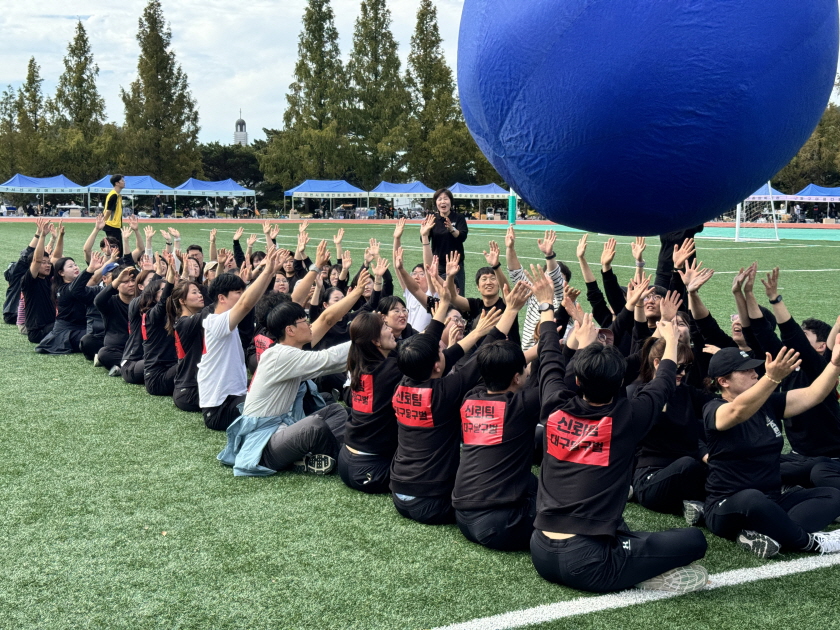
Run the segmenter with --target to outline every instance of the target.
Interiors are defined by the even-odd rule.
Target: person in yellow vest
[[[123,219],[121,193],[125,186],[124,175],[116,174],[111,176],[110,181],[114,189],[108,193],[105,202],[105,208],[104,213],[105,225],[104,229],[106,236],[115,238],[119,244],[120,256],[122,255],[122,235],[121,231]]]

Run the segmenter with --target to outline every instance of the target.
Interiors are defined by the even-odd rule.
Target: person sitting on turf
[[[11,264],[4,273],[4,277],[8,284],[3,305],[3,316],[5,323],[13,325],[17,323],[17,317],[21,295],[21,283],[25,274],[28,272],[29,265],[28,261],[34,252],[39,237],[36,234],[31,240],[27,247],[21,251],[20,256],[17,261]]]
[[[827,487],[793,489],[783,495],[780,457],[784,442],[780,426],[782,419],[797,416],[819,404],[835,387],[840,371],[840,346],[836,346],[824,371],[807,387],[774,394],[775,389],[800,365],[799,354],[792,349],[781,348],[774,359],[768,352],[764,362],[737,348],[724,348],[714,355],[709,366],[709,376],[723,397],[705,404],[704,423],[709,456],[705,518],[708,529],[717,536],[736,541],[738,545],[763,558],[774,556],[782,549],[794,551],[840,552],[840,533],[819,531],[840,516],[840,490]],[[757,376],[756,369],[764,364],[764,377]]]
[[[137,296],[137,270],[133,267],[118,267],[111,272],[113,278],[94,299],[94,304],[101,313],[105,330],[103,345],[96,354],[96,363],[109,371],[109,375],[117,377],[120,373],[119,367],[129,335],[128,318],[129,303]]]
[[[270,291],[259,299],[254,309],[255,319],[255,333],[246,351],[246,364],[249,372],[253,375],[256,371],[262,354],[277,341],[269,335],[267,328],[267,315],[277,306],[292,300],[286,292]]]
[[[198,282],[181,280],[172,290],[166,304],[166,329],[169,334],[174,336],[176,352],[178,361],[174,377],[173,402],[177,408],[189,412],[200,412],[198,386],[196,377],[198,364],[201,359],[204,345],[202,322],[211,310],[205,304],[203,287]]]
[[[280,304],[271,311],[267,318],[268,333],[278,342],[264,352],[242,408],[242,414],[227,428],[227,445],[217,458],[223,463],[233,467],[236,476],[265,476],[290,468],[302,473],[327,474],[333,471],[343,437],[347,411],[338,403],[323,406],[322,398],[313,396],[311,402],[316,409],[307,410],[307,396],[312,393],[307,380],[324,373],[334,373],[346,364],[350,342],[319,351],[307,351],[303,348],[318,341],[327,327],[342,317],[361,296],[369,275],[364,270],[359,279],[359,283],[343,300],[327,309],[315,323],[310,326],[303,307],[292,301]]]
[[[40,217],[36,222],[36,232],[37,242],[34,250],[28,261],[28,271],[21,280],[21,291],[24,305],[26,333],[29,341],[36,344],[40,343],[52,330],[56,320],[56,311],[51,289],[51,284],[54,273],[54,265],[61,257],[63,246],[63,239],[61,249],[57,248],[50,254],[46,253],[45,243],[49,224],[48,220]]]
[[[482,267],[476,271],[475,284],[482,298],[466,298],[456,294],[454,288],[455,269],[459,267],[459,258],[457,252],[447,260],[447,280],[453,293],[452,304],[462,312],[468,320],[475,322],[480,314],[494,308],[501,311],[505,311],[506,305],[500,293],[502,284],[497,276],[497,271],[501,265],[497,261],[493,267]],[[517,344],[521,344],[518,319],[509,331],[509,338]]]
[[[540,397],[538,383],[535,379],[526,386],[526,358],[521,346],[511,341],[483,342],[475,355],[484,383],[468,393],[460,409],[462,448],[452,496],[452,503],[459,528],[468,540],[498,550],[528,550],[536,512],[537,478],[531,473],[536,425],[539,421]],[[518,312],[531,296],[531,289],[520,280],[506,297],[507,307],[497,327],[502,332],[512,325]]]
[[[174,287],[176,279],[173,255],[165,253],[169,263],[165,280],[151,283],[145,287],[140,301],[141,327],[143,342],[144,387],[149,394],[155,396],[171,396],[174,388],[174,378],[177,367],[177,356],[173,339],[166,330],[166,303]]]
[[[70,287],[71,292],[76,299],[83,302],[86,307],[86,333],[80,341],[80,349],[86,359],[94,362],[94,367],[99,365],[97,354],[104,344],[105,332],[104,320],[100,311],[95,304],[95,300],[104,288],[104,284],[110,284],[113,278],[112,273],[119,266],[115,261],[117,257],[116,252],[110,261],[106,261],[104,255],[98,253],[92,257],[91,261],[98,256],[100,261],[96,267],[92,267],[90,263],[85,271],[79,274]]]
[[[458,370],[443,376],[447,361],[439,345],[443,322],[455,289],[453,280],[458,271],[450,267],[450,277],[444,286],[436,275],[436,271],[430,266],[425,270],[441,298],[434,319],[441,325],[409,338],[398,349],[398,365],[403,377],[392,399],[398,424],[398,447],[391,466],[391,488],[394,505],[402,516],[426,524],[447,524],[455,521],[451,495],[458,466],[460,439],[460,425],[459,408],[464,395],[476,384],[481,374],[473,357]],[[492,308],[484,312],[471,333],[452,348],[458,353],[452,357],[456,362],[483,337],[492,331],[501,317],[501,312]],[[503,338],[507,331],[497,332],[493,338]]]
[[[265,294],[279,264],[287,255],[288,251],[274,249],[261,263],[263,272],[247,287],[242,278],[231,273],[222,273],[210,285],[208,298],[213,304],[213,312],[203,320],[205,351],[198,366],[197,380],[199,395],[199,403],[207,429],[225,431],[241,413],[239,407],[244,401],[248,388],[244,349],[239,334],[232,334],[250,313],[261,296]]]
[[[709,576],[703,567],[689,564],[704,557],[708,545],[699,529],[677,529],[654,533],[630,531],[622,517],[627,499],[636,447],[676,388],[677,330],[670,321],[656,323],[666,345],[655,379],[631,401],[621,394],[627,362],[616,347],[599,343],[591,314],[586,314],[576,335],[580,348],[571,359],[580,393],[566,386],[566,363],[554,321],[551,303],[546,301],[541,314],[539,352],[540,358],[539,377],[543,408],[550,414],[547,418],[537,500],[537,512],[531,544],[532,563],[544,579],[577,589],[595,592],[617,591],[630,587],[685,591],[704,589]],[[541,268],[531,269],[533,291],[547,300],[553,292]]]
[[[140,310],[140,303],[146,286],[153,283],[158,283],[158,289],[160,286],[161,278],[160,274],[150,270],[143,270],[136,276],[136,286],[137,296],[129,303],[127,315],[128,319],[128,337],[120,364],[120,373],[124,381],[129,384],[144,385],[144,378],[143,343],[142,326],[142,314]],[[168,267],[163,258],[159,258],[158,272],[162,271],[164,264]]]
[[[697,524],[702,517],[707,471],[703,427],[701,422],[703,406],[713,398],[711,394],[688,384],[686,378],[694,358],[691,348],[681,340],[679,344],[675,391],[668,399],[666,405],[658,413],[651,429],[640,443],[633,480],[634,495],[639,504],[650,510],[671,514],[683,514],[689,526]],[[642,351],[641,384],[633,394],[643,391],[647,384],[653,381],[664,356],[666,343],[663,338],[649,338]]]
[[[408,313],[408,323],[414,330],[423,331],[431,320],[431,315],[428,309],[428,297],[432,296],[425,273],[425,266],[421,263],[416,265],[409,273],[402,265],[402,255],[401,238],[405,228],[406,218],[402,218],[397,221],[393,236],[393,251],[395,271],[400,285],[403,289],[403,297]]]
[[[40,342],[35,351],[42,354],[67,354],[81,352],[79,344],[86,331],[86,306],[83,301],[76,299],[71,290],[72,282],[79,276],[80,271],[74,260],[69,257],[62,257],[55,263],[52,281],[52,299],[56,306],[56,318],[53,328]],[[97,269],[101,269],[103,260],[99,257]]]

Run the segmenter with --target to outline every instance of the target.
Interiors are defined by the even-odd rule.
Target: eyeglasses
[[[296,321],[294,325],[297,326],[301,324],[305,324],[309,325],[309,323],[308,319],[301,319],[303,320]]]
[[[676,365],[676,373],[678,374],[682,373],[686,373],[690,370],[693,365],[693,363],[681,363]]]
[[[663,296],[654,293],[644,297],[644,302],[654,302],[659,301],[663,299]]]

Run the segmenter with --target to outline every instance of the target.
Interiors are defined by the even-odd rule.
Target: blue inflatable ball
[[[833,87],[838,57],[838,0],[634,0],[465,0],[461,22],[458,53],[459,92],[466,122],[478,145],[496,169],[530,205],[555,222],[587,230],[629,235],[659,234],[699,224],[725,212],[769,180],[798,152],[821,118]]]

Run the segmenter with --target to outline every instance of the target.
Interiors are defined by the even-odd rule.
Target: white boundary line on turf
[[[487,617],[441,627],[435,630],[504,630],[526,626],[608,610],[612,610],[680,596],[682,594],[656,591],[628,590],[616,593],[591,597],[585,597]],[[707,590],[733,586],[831,567],[840,564],[840,553],[831,555],[807,557],[790,561],[769,563],[756,568],[738,569],[711,575]]]

